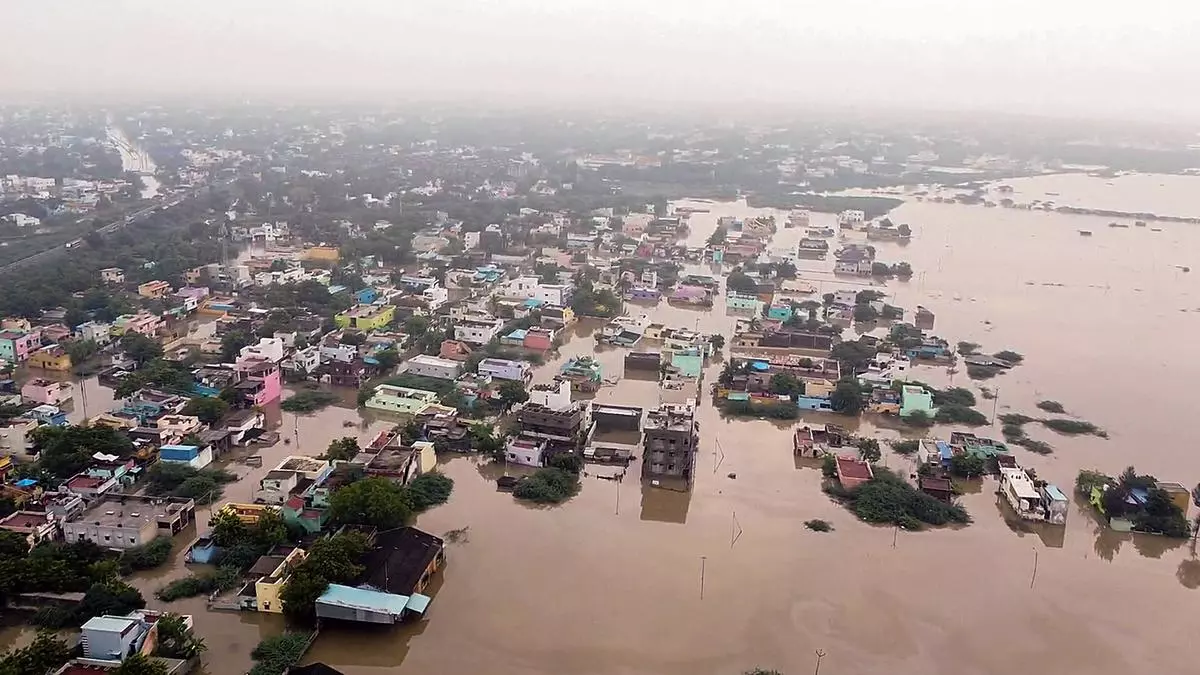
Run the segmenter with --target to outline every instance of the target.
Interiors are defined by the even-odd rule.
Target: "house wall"
[[[521,381],[525,379],[529,372],[529,367],[524,362],[488,359],[483,359],[479,365],[477,371],[480,375],[487,375],[497,379],[501,379]]]
[[[101,630],[86,628],[81,631],[81,643],[84,647],[83,654],[85,658],[100,660],[108,660],[121,659],[130,652],[143,633],[135,627],[130,629],[123,634],[115,631]]]
[[[406,372],[416,375],[446,380],[454,380],[458,375],[462,365],[457,363],[449,364],[427,358],[414,357],[406,362]]]
[[[146,544],[157,536],[157,523],[152,520],[142,522],[138,524],[109,525],[107,524],[97,525],[95,521],[86,520],[88,514],[84,514],[83,520],[63,523],[64,540],[68,542],[83,541],[90,541],[102,547],[123,550]]]

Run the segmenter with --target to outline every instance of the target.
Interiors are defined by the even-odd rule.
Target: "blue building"
[[[786,303],[773,303],[767,311],[767,319],[786,321],[793,317],[793,310],[790,304]]]
[[[357,304],[372,304],[378,297],[378,293],[373,287],[367,287],[357,291],[353,295]]]

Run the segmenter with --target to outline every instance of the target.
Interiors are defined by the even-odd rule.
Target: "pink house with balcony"
[[[39,332],[7,329],[0,332],[0,358],[13,363],[18,363],[26,361],[31,353],[40,347],[41,336]]]
[[[281,372],[278,364],[269,361],[256,359],[239,359],[234,369],[243,377],[234,387],[238,394],[240,402],[247,407],[264,405],[271,401],[281,399],[282,387]]]
[[[155,337],[161,323],[160,317],[147,312],[140,312],[136,314],[118,316],[113,325],[112,332],[116,334],[122,334],[132,331],[150,337]]]
[[[28,381],[21,389],[21,395],[24,401],[59,406],[73,398],[74,388],[70,382],[58,382],[40,378]]]

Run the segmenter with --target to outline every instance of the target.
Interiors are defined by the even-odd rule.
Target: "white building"
[[[538,300],[545,304],[550,304],[562,306],[569,304],[573,287],[569,284],[543,284],[537,276],[521,276],[502,284],[497,293],[504,297],[532,299]]]
[[[455,324],[455,339],[474,345],[484,345],[496,337],[503,326],[503,322],[499,319],[486,320],[480,319],[464,319]]]
[[[507,442],[505,450],[507,462],[533,467],[543,467],[543,455],[546,448],[546,441],[527,437],[514,437]]]
[[[322,344],[319,348],[320,358],[321,362],[327,362],[334,361],[344,363],[350,363],[354,361],[358,354],[357,346],[345,344],[340,344],[328,345]]]
[[[273,363],[278,363],[283,360],[286,351],[283,340],[278,338],[273,337],[271,338],[260,338],[259,344],[243,347],[240,352],[239,360],[253,359],[260,360],[269,361]]]
[[[833,294],[834,295],[833,304],[848,307],[854,307],[857,299],[857,290],[835,290]]]
[[[563,410],[570,407],[572,402],[570,384],[568,380],[563,379],[552,383],[535,385],[529,389],[529,399],[527,403],[541,405],[553,410]]]
[[[297,266],[286,270],[266,271],[256,274],[254,278],[256,284],[260,286],[283,285],[300,282],[306,278],[306,271],[301,267]]]
[[[80,340],[86,341],[91,340],[100,345],[108,344],[111,340],[111,325],[103,322],[94,321],[90,321],[76,326],[76,334]]]
[[[41,222],[39,218],[19,213],[13,213],[4,218],[16,226],[21,228],[30,227],[37,227]]]
[[[528,381],[531,376],[531,367],[528,362],[505,359],[485,358],[479,364],[477,371],[480,376],[489,376],[495,379],[521,381]]]
[[[839,226],[849,229],[853,228],[864,223],[866,219],[865,212],[861,210],[844,210],[838,214],[838,220]]]
[[[321,356],[320,349],[314,345],[295,351],[292,355],[283,365],[294,372],[308,374],[315,372],[321,362]]]
[[[467,232],[463,234],[463,239],[464,249],[468,251],[478,249],[480,245],[480,232]]]
[[[1025,519],[1040,520],[1045,519],[1045,510],[1042,503],[1042,499],[1036,486],[1023,469],[1001,466],[1000,471],[1001,475],[1000,488],[1009,504],[1018,515]]]
[[[456,361],[422,354],[405,361],[405,372],[410,374],[444,380],[455,380],[460,373],[462,364]]]
[[[448,302],[448,290],[440,285],[424,289],[421,293],[421,297],[426,303],[430,311],[434,311],[444,305]]]

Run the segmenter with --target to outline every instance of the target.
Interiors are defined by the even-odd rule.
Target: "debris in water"
[[[444,540],[449,543],[469,543],[469,526],[464,527],[447,531],[443,536]]]
[[[732,472],[726,475],[731,479],[735,479],[737,478],[737,474]]]
[[[1089,230],[1079,230],[1078,232],[1080,236],[1090,237],[1093,233]]]

